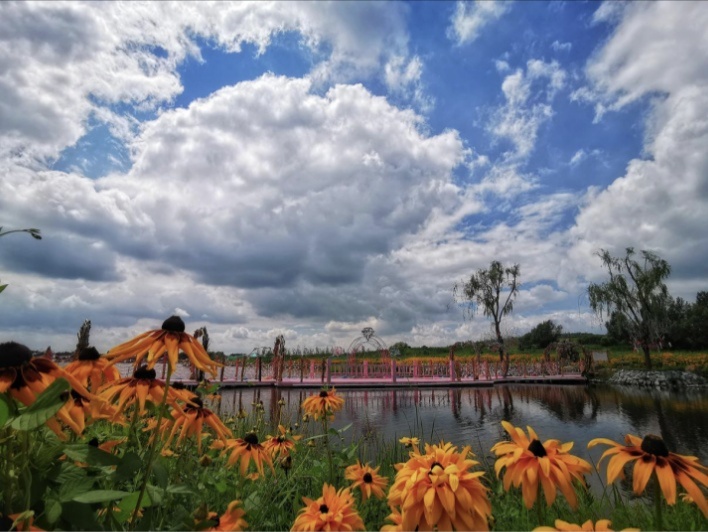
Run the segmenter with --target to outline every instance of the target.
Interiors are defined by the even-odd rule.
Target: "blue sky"
[[[450,301],[452,285],[496,259],[521,265],[523,289],[505,333],[520,334],[548,318],[571,330],[604,331],[582,298],[588,282],[603,279],[596,251],[602,247],[618,253],[628,246],[656,251],[674,265],[671,292],[690,300],[706,285],[706,215],[705,95],[708,75],[707,9],[703,3],[485,2],[86,3],[3,3],[0,8],[0,120],[1,224],[6,227],[40,226],[46,238],[40,242],[9,236],[0,245],[0,278],[9,284],[0,304],[0,339],[14,339],[35,347],[70,348],[82,319],[93,319],[97,346],[105,349],[177,312],[193,327],[208,326],[214,343],[227,353],[268,344],[281,332],[292,346],[348,345],[364,326],[374,327],[387,342],[439,345],[489,336],[489,324],[481,315],[467,321]]]

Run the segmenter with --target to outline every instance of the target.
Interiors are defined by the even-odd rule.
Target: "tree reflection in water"
[[[360,439],[365,435],[386,440],[416,435],[430,441],[445,439],[459,446],[470,445],[478,455],[488,455],[490,447],[504,435],[499,422],[506,420],[517,426],[532,426],[542,439],[554,438],[575,443],[574,451],[580,458],[598,460],[601,453],[588,453],[586,443],[596,437],[605,437],[619,441],[628,433],[642,436],[650,433],[659,434],[676,453],[698,456],[705,463],[708,458],[708,390],[701,389],[681,392],[636,389],[623,387],[564,385],[500,385],[495,387],[477,388],[463,387],[430,389],[414,388],[355,390],[337,389],[345,399],[345,407],[337,416],[333,426],[340,428],[350,423],[354,424],[345,436],[350,439]],[[241,407],[251,411],[251,404],[263,401],[271,423],[277,422],[281,410],[277,402],[283,399],[282,415],[292,423],[302,418],[301,402],[317,390],[284,389],[222,389],[221,416],[226,417],[236,414]]]

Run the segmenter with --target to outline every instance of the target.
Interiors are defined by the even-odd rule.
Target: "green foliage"
[[[634,259],[635,253],[633,248],[627,248],[625,257],[621,258],[612,257],[607,250],[600,250],[598,254],[611,279],[601,284],[591,283],[587,289],[591,309],[600,316],[616,312],[623,315],[632,338],[640,343],[644,349],[646,366],[651,368],[651,360],[649,354],[649,346],[658,342],[666,331],[668,309],[671,299],[664,281],[670,274],[670,265],[651,251],[641,251],[643,264]]]
[[[12,421],[11,425],[13,429],[25,431],[34,429],[41,426],[48,420],[54,416],[67,401],[67,394],[70,389],[69,383],[64,379],[57,379],[41,394],[31,406],[27,408],[17,417]]]
[[[520,338],[519,347],[522,349],[534,348],[543,349],[550,344],[558,341],[562,333],[563,327],[554,323],[552,320],[548,320],[539,324]]]

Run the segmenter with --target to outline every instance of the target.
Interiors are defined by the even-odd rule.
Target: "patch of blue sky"
[[[64,149],[56,161],[51,165],[50,169],[65,172],[74,172],[93,179],[101,177],[113,172],[125,172],[130,168],[131,162],[129,153],[123,142],[114,137],[107,124],[90,121],[88,131],[77,143]]]
[[[201,38],[196,38],[196,43],[201,48],[202,61],[192,57],[187,58],[178,68],[184,90],[174,101],[174,107],[186,107],[194,100],[206,97],[224,87],[235,85],[243,81],[255,79],[268,72],[289,77],[302,77],[310,71],[313,65],[313,57],[308,48],[301,43],[301,35],[296,32],[285,32],[273,36],[270,44],[263,53],[259,55],[257,46],[249,43],[242,43],[240,53],[228,52],[211,41]]]

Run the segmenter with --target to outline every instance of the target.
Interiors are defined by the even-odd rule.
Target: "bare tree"
[[[484,315],[492,319],[496,338],[499,345],[500,360],[504,362],[502,374],[507,375],[509,362],[509,354],[505,347],[501,329],[502,318],[513,311],[513,304],[519,289],[520,266],[516,264],[506,268],[498,261],[492,261],[488,269],[480,269],[466,282],[456,283],[453,288],[453,296],[456,302],[462,302],[466,304],[467,313],[471,317],[481,309]]]
[[[634,259],[635,253],[633,248],[627,248],[625,258],[612,257],[607,250],[601,249],[597,253],[610,276],[609,281],[601,284],[591,283],[587,289],[591,309],[602,318],[603,314],[611,315],[614,311],[623,315],[633,340],[637,341],[642,347],[646,367],[651,369],[650,347],[659,344],[667,324],[667,312],[671,299],[664,281],[669,276],[671,269],[669,264],[654,253],[647,251],[640,251],[643,260],[642,264]]]

